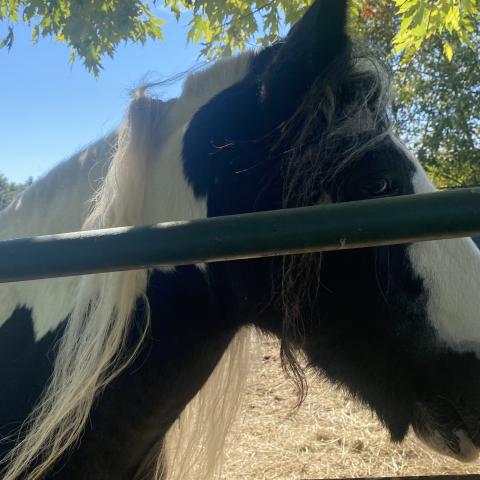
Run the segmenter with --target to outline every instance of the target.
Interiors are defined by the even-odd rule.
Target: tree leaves
[[[415,54],[407,61],[403,52],[398,52],[393,43],[403,20],[398,14],[399,8],[396,0],[358,0],[358,7],[350,20],[350,29],[366,46],[368,51],[379,52],[379,57],[387,60],[393,83],[393,97],[392,114],[396,131],[415,154],[440,187],[480,184],[480,88],[480,22],[473,22],[468,43],[462,43],[460,36],[454,35],[445,27],[441,32],[425,40]],[[402,6],[405,12],[415,4],[406,2]]]
[[[8,181],[6,177],[0,172],[0,210],[6,207],[13,199],[16,195],[33,182],[32,178],[29,178],[25,184],[18,184]]]
[[[395,53],[402,53],[404,63],[408,63],[419,50],[425,42],[434,37],[440,37],[446,30],[450,35],[451,40],[459,39],[463,43],[470,44],[474,23],[479,21],[479,7],[474,0],[394,0],[397,10],[397,14],[402,18],[400,27],[393,40]],[[444,54],[450,61],[454,53],[451,41],[445,39],[443,47]]]
[[[443,45],[443,52],[446,58],[450,61],[452,60],[453,56],[453,48],[451,44],[447,39]]]
[[[113,57],[120,42],[129,41],[144,43],[149,38],[161,40],[163,36],[161,27],[164,21],[153,14],[146,1],[134,0],[92,0],[88,1],[70,0],[0,0],[0,18],[9,30],[7,35],[2,41],[1,46],[12,47],[14,24],[20,20],[32,27],[32,39],[34,43],[43,37],[52,37],[57,41],[69,45],[71,50],[70,59],[81,58],[86,68],[97,76],[101,69],[102,58],[106,55]]]
[[[120,42],[129,41],[144,43],[148,39],[163,40],[162,26],[164,22],[154,10],[158,5],[170,10],[178,21],[185,11],[193,15],[186,40],[203,45],[202,54],[210,58],[232,54],[254,44],[264,46],[277,40],[284,27],[296,23],[313,0],[173,0],[47,0],[0,0],[0,21],[7,29],[7,34],[2,38],[0,32],[0,47],[11,48],[14,42],[14,26],[17,21],[22,21],[32,26],[32,41],[36,42],[43,37],[51,37],[70,46],[71,52],[70,59],[80,58],[87,69],[97,76],[102,68],[102,58],[106,55],[113,57]],[[443,46],[444,55],[451,60],[453,56],[455,40],[469,45],[475,23],[479,21],[479,10],[478,0],[393,0],[400,25],[393,39],[394,53],[401,54],[404,63],[408,63],[429,39],[440,36],[446,31],[449,35]],[[366,21],[382,3],[375,0],[352,0],[352,14],[355,18],[360,11]]]

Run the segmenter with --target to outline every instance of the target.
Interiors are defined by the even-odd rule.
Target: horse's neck
[[[185,407],[206,382],[237,330],[237,326],[221,315],[221,308],[212,294],[204,273],[196,267],[179,267],[176,272],[155,272],[151,275],[147,292],[151,316],[151,330],[143,349],[133,364],[106,389],[94,410],[90,424],[95,426],[84,434],[80,448],[73,453],[56,479],[104,478],[133,479],[157,445],[161,444],[164,436]],[[144,310],[140,309],[136,324],[142,323]]]
[[[113,133],[98,141],[59,165],[48,174],[38,180],[17,197],[6,209],[0,212],[0,240],[30,236],[60,233],[79,230],[88,214],[91,204],[91,198],[108,168],[117,135]],[[78,277],[70,277],[66,279],[51,279],[0,285],[0,327],[6,322],[17,308],[24,305],[31,310],[36,340],[40,339],[50,331],[54,330],[70,311],[72,299],[77,289]]]

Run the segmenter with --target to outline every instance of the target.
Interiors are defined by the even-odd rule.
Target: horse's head
[[[480,256],[471,239],[461,239],[297,256],[274,262],[284,311],[282,325],[271,326],[282,336],[285,359],[292,361],[291,348],[300,345],[312,364],[334,381],[344,385],[377,413],[397,441],[404,437],[410,425],[425,442],[438,451],[466,461],[475,458],[480,447],[480,322],[477,305],[480,288]],[[391,131],[388,116],[388,81],[378,62],[357,54],[346,32],[346,5],[342,0],[318,0],[301,21],[293,28],[286,40],[254,56],[244,79],[212,99],[194,115],[184,136],[185,173],[196,195],[207,199],[209,216],[425,192],[433,189],[422,168]],[[243,295],[246,299],[259,285],[253,277],[253,289]]]

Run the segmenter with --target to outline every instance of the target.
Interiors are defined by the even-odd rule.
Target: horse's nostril
[[[477,425],[476,432],[472,437],[472,441],[475,446],[479,448],[480,448],[480,418]]]

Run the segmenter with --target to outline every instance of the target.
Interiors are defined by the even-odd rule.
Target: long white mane
[[[195,198],[183,175],[181,153],[183,133],[194,113],[214,95],[243,78],[248,69],[250,55],[243,55],[217,64],[188,78],[180,98],[167,103],[141,95],[131,103],[126,121],[118,131],[73,157],[31,186],[0,215],[0,239],[84,229],[100,228],[206,217],[206,201]],[[133,309],[138,298],[144,296],[149,272],[140,270],[20,283],[0,286],[0,326],[20,305],[31,309],[36,338],[40,338],[69,316],[59,347],[52,378],[42,399],[24,427],[24,438],[8,457],[4,480],[25,478],[26,472],[31,480],[39,478],[78,440],[88,420],[94,400],[100,391],[130,363],[137,351],[125,352],[125,344]],[[172,456],[167,474],[171,478],[212,478],[228,425],[233,419],[244,377],[242,369],[248,349],[247,333],[241,332],[235,339],[207,384],[187,408],[172,430],[166,452]],[[162,455],[159,451],[153,465],[157,465],[155,478],[162,478]]]

